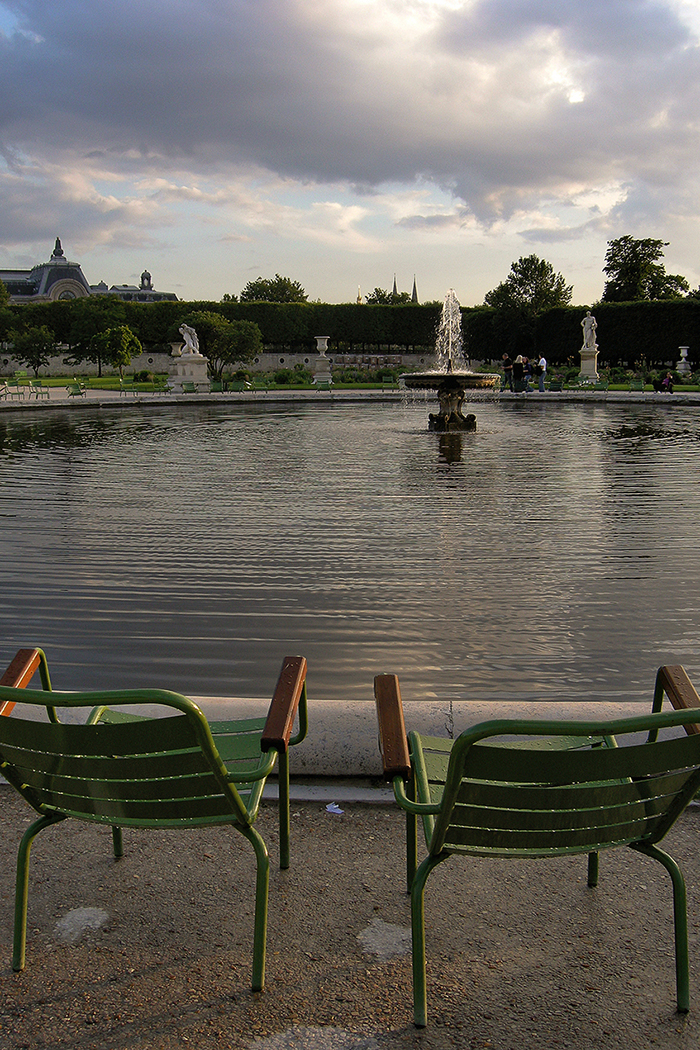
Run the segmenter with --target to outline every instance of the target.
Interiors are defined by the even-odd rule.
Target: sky
[[[377,287],[410,291],[415,277],[420,301],[441,300],[452,287],[463,306],[476,305],[507,276],[512,262],[534,252],[573,285],[573,304],[591,305],[602,296],[607,241],[623,235],[664,240],[666,270],[700,285],[700,0],[267,0],[0,0],[0,268],[27,268],[48,258],[58,235],[68,258],[80,262],[89,283],[136,283],[146,267],[156,288],[186,299],[216,299],[239,292],[251,280],[281,274],[301,282],[311,300],[349,302]]]

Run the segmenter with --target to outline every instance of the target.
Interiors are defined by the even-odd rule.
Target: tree
[[[254,281],[248,282],[240,294],[240,302],[253,302],[298,303],[307,302],[307,295],[299,282],[276,274],[274,279],[265,279],[261,277]]]
[[[98,375],[102,375],[102,363],[107,361],[102,355],[102,344],[94,338],[109,328],[123,325],[126,318],[126,305],[118,297],[109,295],[101,295],[81,298],[70,303],[71,322],[68,341],[71,348],[70,356],[73,362],[92,361],[98,364]]]
[[[0,281],[0,308],[5,307],[9,304],[10,298],[9,293],[7,287],[1,279]]]
[[[120,325],[108,329],[94,336],[92,342],[93,352],[97,354],[98,360],[119,369],[120,376],[124,375],[122,370],[130,364],[132,356],[138,356],[142,351],[142,344],[127,325]]]
[[[607,276],[602,301],[609,302],[629,302],[641,300],[678,299],[690,290],[685,278],[679,275],[668,275],[659,260],[663,258],[663,248],[670,243],[655,238],[637,239],[626,235],[609,241],[603,271]]]
[[[244,320],[235,320],[226,323],[226,328],[222,330],[213,347],[211,356],[209,357],[210,369],[214,378],[220,379],[225,368],[230,368],[237,364],[252,361],[254,357],[263,352],[263,345],[261,331],[256,323]]]
[[[566,284],[564,277],[560,274],[556,274],[551,264],[533,254],[511,264],[511,269],[507,278],[493,290],[487,293],[484,300],[485,304],[500,310],[507,310],[516,312],[522,316],[532,318],[545,310],[567,305],[571,300],[573,287]]]
[[[12,332],[12,341],[14,345],[13,354],[20,362],[32,368],[37,379],[40,368],[48,366],[50,358],[54,352],[56,342],[54,335],[47,326],[33,326],[22,331]]]
[[[398,305],[412,302],[411,295],[407,292],[390,292],[376,286],[373,291],[367,294],[365,298],[365,303],[369,305]]]

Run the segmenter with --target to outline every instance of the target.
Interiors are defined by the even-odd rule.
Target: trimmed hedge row
[[[112,324],[128,324],[146,349],[164,348],[180,338],[177,329],[184,318],[197,310],[218,312],[229,320],[244,319],[259,325],[266,349],[301,353],[315,350],[315,335],[330,335],[332,352],[370,352],[375,354],[431,350],[441,310],[437,305],[375,305],[300,303],[281,304],[269,303],[168,302],[149,304],[128,303],[106,296],[92,299],[16,305],[5,308],[15,318],[31,316],[31,325],[47,325],[60,342],[70,343],[78,317],[83,325],[97,324],[97,331]],[[599,366],[654,367],[677,361],[679,346],[690,346],[689,358],[694,368],[700,368],[700,299],[597,304],[594,311],[598,324]],[[503,353],[532,355],[542,353],[552,365],[578,364],[582,340],[581,323],[586,307],[564,307],[551,310],[531,319],[482,306],[462,309],[466,349],[473,360],[498,363]]]

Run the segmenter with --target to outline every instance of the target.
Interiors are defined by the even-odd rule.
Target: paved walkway
[[[302,402],[321,403],[329,401],[351,402],[374,401],[397,401],[406,396],[405,392],[376,390],[300,390],[252,391],[203,394],[124,394],[115,390],[88,389],[84,397],[68,397],[65,387],[49,387],[50,396],[39,400],[28,396],[23,400],[0,398],[0,411],[37,411],[57,408],[84,409],[130,407],[136,405],[208,404],[266,402]],[[658,394],[650,392],[642,393],[623,391],[605,392],[581,390],[566,390],[559,392],[501,393],[497,394],[470,392],[469,400],[475,402],[497,400],[506,402],[553,403],[572,402],[585,403],[606,402],[624,404],[685,405],[700,405],[700,393],[688,393]],[[428,400],[433,400],[431,392],[426,392]],[[410,396],[421,395],[414,391]]]
[[[412,1026],[409,909],[403,886],[404,817],[395,806],[342,802],[329,812],[326,802],[294,802],[292,808],[292,868],[278,871],[275,808],[265,803],[258,823],[272,856],[266,989],[259,995],[251,994],[253,856],[243,838],[223,829],[149,834],[125,831],[125,858],[113,861],[109,830],[67,822],[43,832],[33,845],[26,971],[10,973],[14,856],[31,811],[8,786],[0,787],[0,1046],[5,1050],[183,1050],[386,1050],[468,1048],[496,1050],[594,1050],[617,1046],[630,1050],[697,1050],[700,1040],[700,809],[690,808],[668,838],[667,847],[684,868],[689,890],[692,1013],[683,1018],[675,1012],[670,879],[659,865],[628,850],[603,855],[598,889],[586,887],[585,857],[551,861],[449,861],[433,874],[426,890],[430,1026],[421,1033]]]

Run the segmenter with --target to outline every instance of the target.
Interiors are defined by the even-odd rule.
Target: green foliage
[[[567,285],[563,276],[555,273],[551,264],[533,254],[513,262],[507,279],[485,295],[485,304],[501,311],[507,311],[530,318],[550,309],[568,304],[572,295],[572,286]]]
[[[664,257],[663,249],[668,243],[658,239],[648,238],[639,240],[627,235],[609,241],[603,271],[607,276],[602,298],[603,302],[629,302],[641,300],[680,299],[689,289],[688,283],[683,276],[666,274],[664,265],[658,261]]]
[[[378,287],[374,287],[376,288],[365,297],[365,303],[368,305],[400,305],[412,302],[411,295],[407,292],[390,292]]]
[[[510,272],[505,281],[485,295],[485,304],[493,310],[490,321],[492,343],[500,348],[500,355],[508,352],[512,358],[520,354],[531,357],[542,350],[538,340],[538,318],[545,313],[569,304],[573,286],[567,285],[563,276],[555,272],[551,264],[533,254],[512,263]],[[475,351],[472,341],[468,344],[470,356],[480,356]]]
[[[132,356],[138,356],[142,351],[142,344],[127,325],[118,325],[110,328],[94,336],[92,342],[92,349],[102,363],[106,363],[119,369],[120,376],[124,374],[122,370],[130,364]]]
[[[36,377],[38,377],[39,369],[47,367],[49,363],[49,359],[55,351],[55,339],[53,333],[45,326],[33,326],[17,332],[12,332],[12,341],[14,345],[13,354],[20,362],[32,368]]]
[[[209,361],[209,367],[212,377],[217,380],[221,380],[224,369],[232,367],[235,363],[249,361],[262,352],[263,346],[260,330],[256,324],[246,320],[227,320],[222,314],[212,311],[194,311],[186,317],[186,322],[196,330],[200,345],[200,351]]]
[[[254,281],[248,282],[240,294],[240,302],[291,303],[302,303],[307,301],[307,296],[299,281],[293,281],[289,278],[276,274],[272,280],[259,277]]]
[[[274,384],[278,386],[298,385],[309,385],[313,379],[312,373],[301,364],[297,364],[291,369],[276,369],[272,375],[272,380]]]
[[[10,298],[8,290],[6,286],[2,280],[0,280],[0,308],[7,306],[9,304]]]

